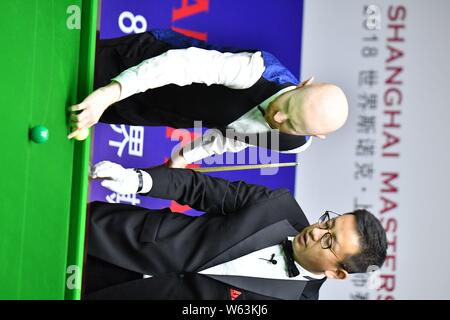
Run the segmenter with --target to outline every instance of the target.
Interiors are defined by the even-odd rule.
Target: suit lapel
[[[207,269],[216,265],[230,261],[252,252],[274,245],[278,244],[287,237],[297,235],[298,231],[285,219],[264,228],[256,232],[212,259],[202,266],[201,270]],[[221,275],[213,275],[203,274],[206,276],[229,285],[259,294],[286,300],[294,300],[299,299],[308,281],[296,280],[289,280],[271,279],[252,277]]]
[[[266,247],[278,244],[284,239],[289,236],[295,236],[298,232],[287,220],[283,220],[266,227],[258,231],[231,247],[221,253],[207,262],[198,269],[200,271],[225,262],[230,261],[254,251],[256,251]]]
[[[247,143],[247,144],[262,147],[269,149],[281,151],[286,151],[295,149],[304,145],[308,140],[308,136],[293,135],[281,132],[278,130],[273,129],[269,131],[249,134],[250,133],[241,133],[237,132],[233,129],[226,127],[224,128],[219,128],[219,129],[223,135],[229,137],[233,136],[238,140]],[[232,130],[232,134],[228,131]]]
[[[266,227],[256,232],[220,254],[203,265],[200,270],[204,270],[219,264],[230,261],[247,254],[279,243],[289,236],[295,236],[298,232],[287,220],[283,220]],[[204,275],[232,286],[263,295],[281,299],[292,300],[299,299],[307,281],[298,281],[258,278],[238,276],[212,275],[204,274]]]

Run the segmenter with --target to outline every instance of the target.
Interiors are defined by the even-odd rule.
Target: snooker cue
[[[259,169],[268,168],[281,167],[296,166],[300,163],[296,162],[288,162],[284,163],[273,163],[265,164],[243,165],[221,166],[214,167],[192,168],[191,169],[198,172],[212,172],[231,171],[244,170]]]

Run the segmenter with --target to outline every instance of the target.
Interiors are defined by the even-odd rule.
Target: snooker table
[[[97,0],[9,0],[0,2],[1,17],[0,28],[2,46],[0,53],[1,80],[0,111],[2,122],[1,154],[0,161],[2,170],[0,188],[0,299],[80,299],[84,251],[90,148],[90,138],[83,141],[67,140],[70,129],[68,107],[80,101],[92,91],[94,70],[97,10]],[[40,124],[48,129],[48,141],[36,144],[30,137],[30,129]]]

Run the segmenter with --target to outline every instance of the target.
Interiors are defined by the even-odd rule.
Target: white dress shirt
[[[112,80],[120,83],[121,89],[120,100],[149,89],[155,88],[170,84],[176,84],[182,86],[194,83],[202,83],[207,85],[216,84],[223,85],[235,89],[243,89],[248,88],[255,84],[262,75],[265,69],[264,62],[260,52],[252,53],[248,52],[232,53],[191,47],[186,49],[172,49],[158,56],[145,60],[138,65],[124,71]],[[248,147],[246,143],[224,137],[215,130],[210,130],[196,143],[194,149],[187,146],[183,149],[183,156],[188,163],[192,163],[213,155],[228,152],[238,152]],[[269,132],[271,129],[256,106],[228,126],[238,133],[245,134]],[[282,90],[265,100],[260,106],[265,110],[271,101],[283,93],[292,90],[296,86],[292,86]],[[297,153],[306,149],[311,143],[311,137],[306,144],[300,147],[282,153]],[[175,148],[172,153],[179,152]]]
[[[235,89],[245,89],[250,87],[257,82],[265,70],[264,61],[261,56],[261,52],[249,53],[250,52],[232,53],[227,52],[223,53],[215,50],[209,50],[193,47],[185,49],[172,49],[158,56],[145,60],[139,64],[124,71],[112,80],[121,83],[121,91],[120,100],[124,99],[132,95],[151,89],[171,84],[182,86],[188,85],[194,83],[202,83],[208,85],[217,84],[226,86]]]
[[[295,261],[294,262],[300,273],[298,276],[289,278],[287,270],[282,245],[275,245],[248,254],[233,260],[207,269],[198,273],[209,275],[222,275],[241,276],[286,280],[302,280],[307,281],[313,279],[321,279],[325,277],[324,273],[319,275],[308,271]],[[275,254],[273,259],[278,262],[274,264],[268,261],[272,256],[272,254]],[[288,237],[288,239],[292,241],[294,237]]]
[[[295,264],[299,271],[299,276],[289,278],[287,270],[282,247],[281,244],[272,246],[256,251],[222,264],[217,265],[199,272],[200,274],[211,275],[219,275],[240,276],[284,280],[299,280],[308,281],[312,279],[322,279],[326,276],[323,274],[315,274],[307,270],[295,261]],[[268,261],[272,256],[274,253],[274,259],[278,262],[274,264]],[[143,278],[148,278],[152,275],[144,275]],[[294,237],[288,237],[288,239],[292,241]]]

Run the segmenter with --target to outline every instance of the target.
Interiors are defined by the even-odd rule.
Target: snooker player
[[[201,121],[203,126],[218,129],[197,139],[194,143],[174,152],[170,166],[181,167],[209,156],[226,152],[237,152],[251,145],[263,147],[283,152],[296,153],[303,151],[310,145],[313,137],[322,138],[343,126],[348,116],[348,103],[344,92],[336,85],[325,83],[315,83],[311,78],[300,83],[274,56],[265,51],[218,47],[180,34],[170,30],[153,30],[148,32],[99,41],[96,58],[95,91],[80,103],[71,107],[70,111],[82,111],[72,118],[76,129],[67,137],[72,138],[100,121],[104,123],[155,126],[170,126],[176,128],[193,128],[195,121]]]

